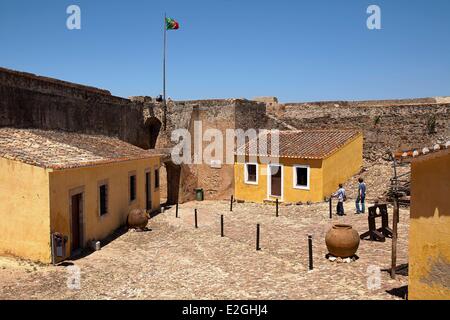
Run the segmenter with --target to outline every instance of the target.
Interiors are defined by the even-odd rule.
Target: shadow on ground
[[[396,269],[395,274],[398,275],[404,276],[408,276],[408,264],[402,264],[396,267]],[[382,269],[382,271],[387,272],[390,274],[391,272],[391,268],[387,268],[389,269]]]
[[[406,300],[408,299],[408,285],[397,288],[394,288],[390,290],[387,290],[385,291],[389,294],[403,299]]]

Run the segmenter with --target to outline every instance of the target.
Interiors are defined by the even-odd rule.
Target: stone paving
[[[349,200],[345,204],[347,216],[329,219],[328,203],[305,205],[280,206],[280,216],[275,218],[275,207],[271,205],[244,203],[235,203],[233,212],[229,212],[229,202],[221,201],[190,202],[179,206],[179,218],[175,218],[175,207],[171,208],[152,219],[149,224],[151,231],[144,232],[128,231],[98,251],[77,260],[69,261],[59,266],[46,266],[10,258],[0,258],[0,299],[7,299],[402,299],[388,291],[401,292],[407,284],[407,268],[399,270],[396,280],[392,280],[387,271],[380,271],[381,287],[368,290],[367,282],[370,275],[367,270],[371,265],[386,270],[390,267],[391,239],[383,243],[362,240],[357,254],[359,259],[351,263],[330,262],[325,257],[327,252],[324,240],[325,233],[333,223],[349,223],[360,233],[367,231],[367,215],[354,215],[353,201]],[[407,243],[409,211],[402,209],[400,215],[398,253],[398,265],[407,265]],[[79,267],[81,271],[80,290],[69,289],[67,283],[71,264]],[[314,271],[308,271],[307,234],[313,235]],[[261,224],[261,251],[256,251],[255,236],[257,223]],[[220,237],[220,214],[224,214],[225,228],[225,238]],[[197,207],[199,228],[194,229],[194,211]],[[392,207],[389,211],[391,219]]]

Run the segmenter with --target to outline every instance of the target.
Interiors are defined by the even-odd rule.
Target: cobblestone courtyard
[[[149,224],[151,231],[143,232],[128,231],[99,250],[77,260],[67,262],[59,266],[45,266],[9,258],[0,258],[0,299],[7,299],[402,299],[394,293],[407,284],[407,268],[398,271],[397,280],[392,280],[386,270],[390,267],[391,239],[383,243],[362,240],[357,254],[360,258],[352,263],[334,263],[325,259],[326,251],[324,237],[331,224],[338,222],[351,224],[360,234],[368,230],[367,215],[354,215],[353,200],[345,203],[347,216],[329,219],[328,203],[293,206],[280,206],[280,216],[275,218],[275,206],[236,202],[233,212],[229,212],[229,203],[225,201],[192,202],[180,205],[179,218],[175,218],[175,207],[171,208],[153,218]],[[400,211],[398,265],[407,265],[408,209]],[[67,288],[68,266],[73,264],[81,269],[80,290],[75,290]],[[370,290],[366,286],[370,274],[366,270],[372,265],[381,268],[381,288]],[[308,272],[307,234],[313,235],[314,271]],[[256,223],[261,223],[261,251],[255,251]],[[220,214],[224,214],[225,228],[225,238],[220,237]],[[199,228],[194,229],[194,211],[197,207]],[[390,222],[393,209],[389,208]]]

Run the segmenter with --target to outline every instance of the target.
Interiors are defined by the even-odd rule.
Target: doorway
[[[270,175],[269,191],[269,195],[272,197],[282,198],[282,187],[283,177],[282,166],[280,165],[269,165]]]
[[[71,196],[71,253],[78,251],[82,246],[82,223],[81,221],[83,204],[82,206],[83,197],[83,193],[79,193]]]
[[[161,183],[160,192],[162,191],[161,195],[166,196],[166,201],[165,205],[174,205],[180,201],[179,196],[181,173],[181,166],[175,164],[171,161],[164,162],[165,172],[164,176],[164,170],[161,176]],[[163,188],[167,189],[164,193]]]

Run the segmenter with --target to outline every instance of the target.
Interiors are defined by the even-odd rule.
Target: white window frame
[[[293,188],[295,189],[306,190],[310,190],[310,166],[308,165],[294,165],[293,168],[294,169],[293,176]],[[298,185],[297,184],[297,168],[306,168],[307,170],[307,184],[306,186]]]
[[[259,167],[258,163],[248,162],[250,163],[245,163],[244,168],[244,178],[245,184],[258,185],[259,179]],[[256,167],[256,182],[252,181],[248,181],[248,173],[247,166],[249,165],[255,165]]]

